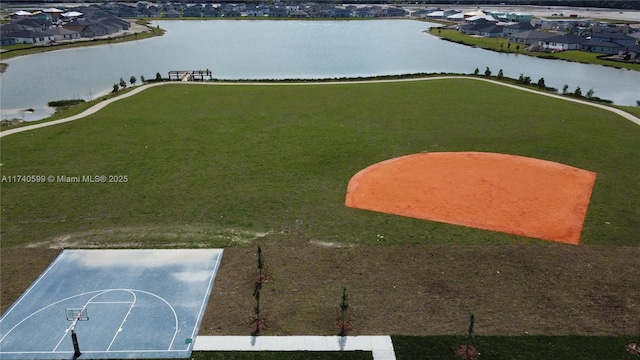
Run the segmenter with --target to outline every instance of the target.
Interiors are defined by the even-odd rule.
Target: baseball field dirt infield
[[[580,235],[596,176],[593,172],[553,162],[514,155],[476,152],[439,152],[408,155],[381,162],[365,168],[352,177],[348,185],[345,204],[350,207],[495,231],[577,245],[580,241]]]

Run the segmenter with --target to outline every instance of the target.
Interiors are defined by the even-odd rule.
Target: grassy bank
[[[454,29],[436,28],[434,27],[429,30],[432,35],[436,35],[446,40],[466,45],[479,47],[490,50],[508,53],[512,53],[549,59],[555,59],[590,64],[594,64],[631,70],[640,71],[640,64],[634,64],[602,59],[599,58],[602,54],[593,53],[575,50],[565,51],[554,53],[547,53],[535,52],[524,50],[528,45],[511,43],[506,38],[490,38],[479,36],[471,36]]]
[[[145,32],[105,38],[97,38],[86,40],[70,42],[66,42],[50,44],[45,46],[41,45],[21,44],[12,45],[3,47],[4,51],[0,53],[0,60],[6,60],[15,57],[50,51],[68,49],[80,47],[92,46],[110,44],[115,44],[128,41],[142,40],[147,38],[164,35],[164,30],[158,27],[148,26],[148,20],[138,20],[137,24],[146,26],[150,29]]]

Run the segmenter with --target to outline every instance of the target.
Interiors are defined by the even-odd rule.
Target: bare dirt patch
[[[640,286],[633,280],[638,276],[637,261],[640,256],[640,249],[632,247],[578,247],[544,244],[537,246],[434,246],[430,245],[353,247],[331,248],[312,244],[302,237],[279,235],[269,235],[258,242],[262,249],[265,271],[273,277],[262,287],[261,308],[271,323],[264,335],[336,335],[335,322],[344,286],[349,294],[350,316],[353,326],[353,335],[368,334],[436,335],[465,333],[470,313],[475,314],[475,332],[479,335],[565,335],[569,334],[618,335],[634,333],[637,322],[637,312],[640,307]],[[202,324],[201,335],[249,335],[248,325],[253,304],[253,277],[256,272],[257,247],[226,249]]]
[[[477,246],[444,246],[436,245],[329,247],[312,244],[307,236],[272,234],[258,240],[246,248],[226,248],[200,329],[200,335],[249,335],[254,302],[254,279],[257,272],[257,246],[261,245],[265,272],[271,276],[270,281],[263,284],[261,292],[261,313],[270,322],[263,335],[337,335],[335,320],[339,313],[343,286],[349,294],[349,319],[354,327],[350,335],[465,335],[470,313],[475,315],[474,334],[479,335],[581,335],[627,335],[636,333],[640,298],[637,261],[640,257],[640,247],[623,247],[569,246],[557,244]],[[3,248],[0,252],[0,287],[3,312],[18,298],[59,253],[58,249],[38,248]]]
[[[578,244],[596,175],[592,172],[553,162],[512,155],[474,152],[438,152],[415,154],[392,159],[370,166],[356,174],[349,183],[345,203],[351,207],[490,230],[572,244]]]

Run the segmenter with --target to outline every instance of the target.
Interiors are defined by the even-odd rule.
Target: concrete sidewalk
[[[197,336],[193,347],[193,351],[371,351],[374,360],[396,360],[395,353],[390,336],[349,336],[345,337],[333,336],[259,336],[255,337],[249,336]]]

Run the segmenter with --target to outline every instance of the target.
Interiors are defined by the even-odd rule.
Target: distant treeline
[[[403,1],[395,0],[314,0],[315,3],[327,3],[349,5],[347,4],[407,5],[413,5],[417,4],[424,5],[474,5],[480,7],[483,5],[499,5],[522,6],[528,5],[539,6],[557,6],[580,7],[626,9],[640,10],[640,0],[485,0],[481,1],[469,0],[419,0],[415,1],[407,0]],[[200,1],[194,0],[175,0],[171,2],[194,3],[264,3],[270,4],[278,2],[273,0],[204,0]],[[47,3],[51,1],[33,0],[14,0],[4,2],[5,4],[18,3]],[[80,0],[63,1],[69,3],[79,2],[86,3],[101,3],[106,1]],[[281,0],[280,4],[293,4],[307,2],[303,0]],[[116,0],[116,2],[133,2],[130,0]],[[151,3],[156,1],[150,0]]]

